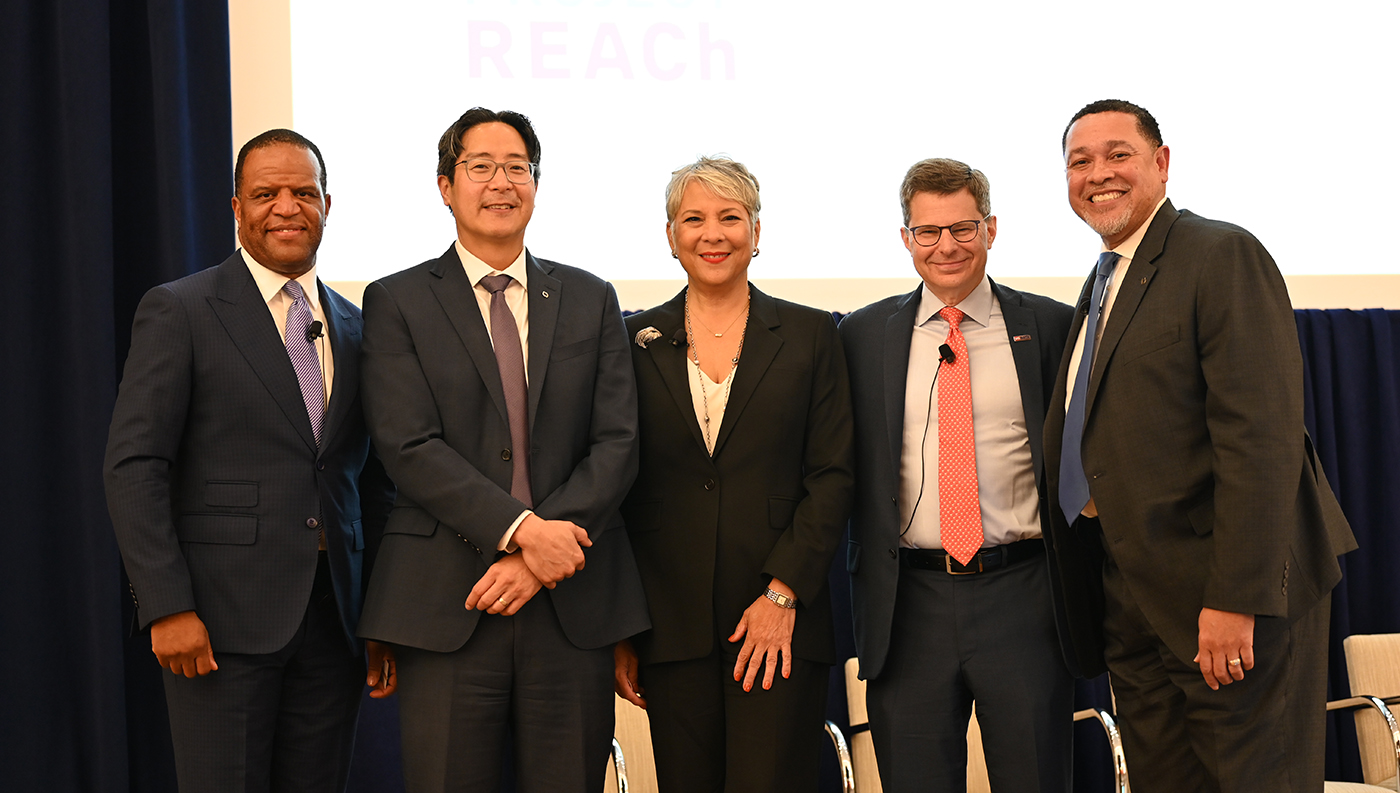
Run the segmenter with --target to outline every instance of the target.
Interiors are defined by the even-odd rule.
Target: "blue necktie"
[[[1082,445],[1086,414],[1087,391],[1094,360],[1097,331],[1102,306],[1110,279],[1120,256],[1112,252],[1102,252],[1097,263],[1097,275],[1086,320],[1082,330],[1084,341],[1082,356],[1076,373],[1069,405],[1066,414],[1062,445],[1058,494],[1062,510],[1068,524],[1072,525],[1089,501],[1090,493],[1082,459]]]

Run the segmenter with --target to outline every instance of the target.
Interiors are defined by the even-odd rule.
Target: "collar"
[[[269,303],[283,288],[289,279],[285,276],[271,270],[258,262],[244,249],[240,247],[239,251],[254,280],[265,303]],[[313,311],[319,310],[319,292],[317,284],[316,267],[314,264],[311,269],[294,279],[301,285]]]
[[[454,241],[454,246],[470,283],[475,287],[483,277],[498,274],[505,274],[510,276],[528,290],[528,268],[526,264],[526,252],[524,247],[514,261],[503,270],[496,270],[474,255],[463,246],[460,241]]]
[[[983,327],[989,327],[993,297],[989,280],[985,273],[983,278],[970,294],[961,301],[956,307],[963,311],[967,318],[974,320]],[[940,299],[924,284],[921,288],[921,299],[915,318],[915,327],[920,327],[947,305]]]
[[[1140,245],[1157,214],[1168,199],[1165,195],[1158,203],[1149,217],[1135,230],[1133,234],[1117,247],[1110,249],[1101,245],[1101,252],[1112,251],[1118,254],[1124,259],[1130,260],[1134,258],[1137,249]]]

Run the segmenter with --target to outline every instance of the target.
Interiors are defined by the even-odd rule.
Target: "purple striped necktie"
[[[530,447],[527,400],[527,386],[522,344],[515,318],[505,300],[505,290],[512,280],[512,276],[502,274],[483,277],[480,282],[491,294],[490,310],[492,339],[506,404],[513,451],[509,451],[512,468],[511,495],[529,508],[534,507],[530,479]]]
[[[282,289],[293,299],[287,314],[285,330],[285,342],[288,354],[296,373],[316,443],[320,446],[325,405],[324,400],[325,388],[318,354],[309,336],[312,316],[309,304],[301,285],[296,280],[289,280]]]

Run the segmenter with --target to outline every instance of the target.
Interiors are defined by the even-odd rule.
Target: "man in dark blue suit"
[[[924,284],[912,293],[885,299],[849,315],[839,327],[850,369],[856,433],[856,499],[848,561],[852,584],[855,635],[882,781],[887,791],[965,791],[966,735],[974,700],[993,786],[1002,791],[1066,791],[1070,790],[1073,681],[1060,647],[1042,527],[1047,520],[1043,495],[1041,436],[1046,404],[1073,314],[1069,305],[999,286],[985,276],[986,259],[997,230],[986,176],[958,161],[934,158],[914,164],[902,183],[903,241]]]
[[[150,290],[137,309],[131,346],[110,430],[104,471],[109,508],[143,629],[149,626],[153,651],[165,670],[164,677],[180,790],[190,791],[342,791],[346,784],[363,679],[382,697],[392,691],[391,658],[371,642],[367,676],[366,647],[354,635],[370,565],[394,492],[370,447],[358,394],[361,312],[315,277],[316,254],[330,204],[321,152],[310,141],[290,130],[271,130],[250,140],[239,153],[232,202],[242,249],[218,266]]]

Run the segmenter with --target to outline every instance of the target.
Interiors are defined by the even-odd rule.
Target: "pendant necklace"
[[[691,360],[696,365],[697,379],[702,394],[703,416],[703,429],[707,450],[713,457],[713,446],[710,427],[710,405],[705,381],[706,377],[700,366],[698,347],[694,342],[695,337],[691,325],[691,315],[688,290],[687,288],[685,307],[686,331],[690,342]],[[720,406],[727,409],[727,404],[745,339],[747,323],[745,323],[744,330],[741,334],[738,347],[731,361],[732,366],[731,371],[726,379]],[[748,316],[751,293],[746,298],[745,309],[730,324],[730,328],[739,317]],[[723,333],[715,333],[715,337],[721,337]],[[724,332],[729,332],[727,326]]]
[[[716,338],[720,338],[731,329],[738,318],[746,315],[748,310],[747,302],[745,309],[732,320],[722,332],[715,332],[699,317],[696,318],[706,330],[712,333]],[[687,309],[688,311],[688,302]]]

